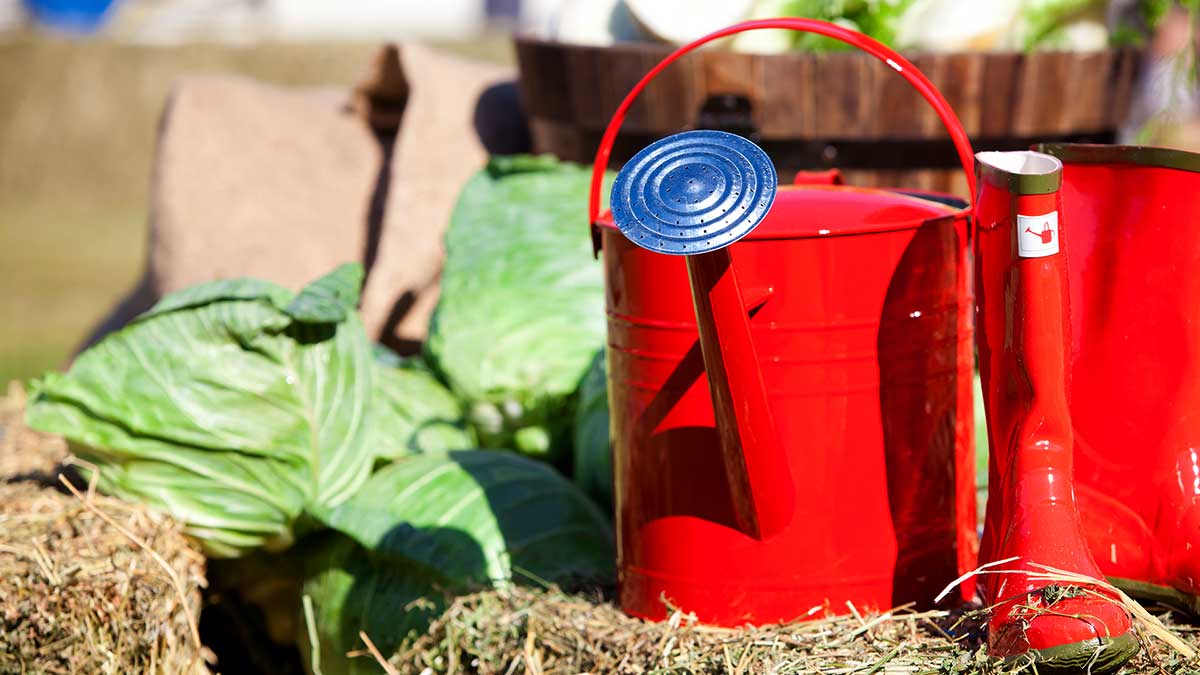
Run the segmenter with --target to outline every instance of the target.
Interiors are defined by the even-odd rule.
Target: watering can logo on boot
[[[600,213],[602,179],[624,114],[648,81],[682,55],[709,41],[742,30],[785,28],[815,32],[858,46],[887,64],[928,99],[953,137],[970,184],[973,152],[952,110],[927,80],[901,56],[859,33],[817,20],[781,19],[742,23],[681,48],[654,67],[623,101],[603,136],[594,167],[589,217],[606,269],[607,344],[621,607],[634,616],[666,619],[669,603],[709,623],[732,626],[823,616],[827,611],[884,610],[910,601],[929,606],[940,589],[976,564],[972,380],[973,360],[970,208],[898,192],[836,185],[778,185],[776,170],[762,150],[744,138],[717,131],[691,131],[654,142],[627,163],[612,186],[611,217]]]
[[[1018,252],[1021,257],[1044,257],[1059,253],[1058,218],[1058,212],[1053,212],[1037,216],[1017,215]]]

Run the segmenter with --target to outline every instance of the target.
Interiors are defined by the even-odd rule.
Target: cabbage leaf
[[[449,390],[427,369],[418,363],[402,361],[400,367],[392,367],[382,363],[375,369],[372,408],[374,413],[370,427],[373,439],[369,442],[377,459],[387,461],[414,452],[427,452],[475,448],[476,444],[466,426],[461,405]]]
[[[755,8],[756,18],[767,18],[771,16],[796,17],[825,20],[849,29],[858,31],[887,44],[891,44],[895,39],[900,18],[913,0],[759,0]],[[792,32],[792,48],[803,51],[825,52],[834,51],[847,51],[855,49],[840,41],[811,33]]]
[[[351,499],[321,515],[321,520],[341,536],[328,536],[319,553],[306,555],[311,570],[303,590],[313,601],[321,658],[321,671],[327,675],[379,672],[372,659],[346,659],[344,653],[363,648],[357,632],[363,629],[385,655],[395,650],[407,636],[424,629],[453,594],[527,580],[556,582],[594,580],[612,582],[615,540],[609,522],[586,496],[547,465],[512,454],[490,451],[411,454],[378,471]]]
[[[362,279],[362,267],[346,264],[297,293],[272,284],[247,278],[201,284],[164,297],[156,306],[79,356],[67,374],[51,373],[35,384],[26,420],[32,428],[65,435],[78,457],[96,468],[99,487],[107,493],[162,509],[184,523],[212,557],[233,557],[254,549],[281,550],[292,543],[300,517],[307,508],[330,508],[344,501],[367,480],[374,459],[368,432],[376,365],[355,308]]]
[[[1107,46],[1108,34],[1105,24],[1106,0],[1027,0],[1023,3],[1019,23],[1019,31],[1022,36],[1022,47],[1028,51],[1053,48],[1066,49],[1083,48],[1102,49]],[[1084,22],[1098,27],[1099,39],[1090,44],[1073,44],[1070,38],[1071,28]]]
[[[612,514],[613,502],[613,476],[612,451],[610,441],[609,412],[605,353],[602,349],[596,355],[588,372],[580,385],[575,418],[573,450],[574,454],[573,471],[574,482],[608,512]]]
[[[438,304],[433,315],[426,354],[435,370],[467,407],[467,418],[482,447],[514,448],[532,456],[556,459],[568,448],[571,399],[596,350],[605,343],[603,274],[600,263],[593,258],[585,217],[591,170],[546,156],[494,157],[486,169],[468,180],[454,210],[445,243],[447,253]]]

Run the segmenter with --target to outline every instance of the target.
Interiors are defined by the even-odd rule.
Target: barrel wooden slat
[[[523,74],[522,81],[524,100],[539,102],[537,117],[563,121],[573,120],[570,95],[568,95],[570,79],[568,75],[567,61],[559,50],[551,44],[527,41],[518,41],[516,47],[517,55]]]
[[[642,53],[636,52],[613,53],[598,69],[601,75],[597,89],[608,101],[621,99],[646,71],[647,66],[652,59],[646,59]],[[653,91],[636,99],[627,111],[625,123],[630,130],[646,130],[653,129],[654,107],[660,106],[665,97],[660,93],[665,89],[669,89],[678,81],[674,78],[669,77],[652,81]],[[592,126],[603,126],[609,120],[602,117],[593,120]]]
[[[686,103],[695,97],[696,85],[690,68],[671,68],[655,79],[644,93],[646,112],[645,122],[647,132],[664,128],[682,128],[692,123],[692,107]],[[642,53],[640,70],[634,73],[622,73],[622,78],[618,86],[624,85],[622,89],[623,95],[629,91],[643,75],[655,66],[662,59],[658,54]],[[604,120],[601,126],[606,125],[609,120]]]
[[[1071,59],[1057,58],[1037,58],[1030,56],[1025,59],[1023,72],[1018,84],[1017,107],[1012,131],[1018,136],[1029,137],[1053,133],[1059,129],[1070,128],[1069,121],[1072,116],[1073,101],[1063,97],[1072,84],[1068,80]]]
[[[853,128],[858,130],[856,135],[864,137],[873,136],[878,137],[878,120],[885,116],[888,103],[876,95],[863,96],[863,92],[878,92],[884,80],[898,76],[888,66],[872,58],[865,59],[855,52],[841,55],[851,64],[847,91],[854,91],[856,80],[858,92],[848,97],[847,105],[855,110]]]
[[[949,76],[951,62],[947,54],[933,54],[929,56],[932,75],[926,74],[935,82],[942,83],[939,89],[952,105],[956,87],[958,83],[953,81]],[[929,109],[927,104],[919,98],[914,98],[908,103],[918,109],[922,120],[921,138],[935,137],[942,126],[936,116],[929,114]]]
[[[856,183],[923,189],[965,189],[965,180],[956,177],[956,159],[941,122],[926,103],[891,68],[862,53],[751,55],[706,48],[685,56],[654,80],[630,109],[613,154],[614,166],[656,138],[700,125],[701,109],[712,96],[740,96],[745,128],[779,157],[795,163],[779,165],[782,176],[797,169],[818,169],[841,165]],[[984,148],[1023,148],[1035,141],[1110,141],[1127,116],[1140,53],[1130,50],[1095,52],[916,54],[910,59],[944,93],[970,136]],[[521,38],[516,42],[522,92],[536,148],[574,161],[589,162],[612,113],[640,77],[671,51],[663,45],[625,44],[604,48],[577,46]]]
[[[1106,112],[1106,99],[1108,95],[1104,87],[1104,83],[1110,71],[1111,58],[1109,52],[1099,52],[1092,54],[1083,55],[1072,63],[1072,71],[1070,75],[1070,86],[1066,94],[1071,100],[1070,108],[1076,112],[1072,124],[1080,129],[1099,130],[1105,128],[1105,123],[1108,116]]]
[[[814,136],[822,138],[858,137],[862,135],[860,107],[861,94],[867,85],[860,81],[856,59],[847,57],[852,55],[834,53],[816,55],[807,88],[817,100]]]
[[[756,108],[757,120],[761,133],[769,137],[789,137],[793,135],[810,138],[816,135],[817,125],[817,104],[818,98],[813,90],[815,62],[811,59],[799,58],[793,55],[783,55],[774,59],[761,59],[759,89],[771,95],[761,97]],[[782,81],[789,84],[781,86]]]
[[[703,75],[704,90],[716,94],[726,94],[745,97],[753,102],[758,100],[759,94],[753,72],[755,60],[740,58],[741,54],[726,52],[716,52],[709,54],[705,54],[699,65]]]
[[[941,91],[959,118],[969,135],[979,135],[981,111],[986,105],[995,105],[981,87],[982,74],[984,60],[955,58],[949,54],[938,55],[943,62],[937,81],[946,84]],[[927,128],[926,133],[932,135],[945,134],[944,127],[935,115],[929,114],[928,118],[933,119],[936,125],[933,129]],[[929,110],[928,106],[922,106],[923,109]]]
[[[905,79],[883,64],[879,64],[879,68],[887,68],[888,72],[885,77],[881,78],[877,90],[877,109],[883,113],[876,117],[872,134],[873,138],[921,138],[926,135],[927,113],[920,104],[920,96]],[[919,57],[926,64],[914,63],[923,73],[932,60],[927,57]]]
[[[1128,106],[1133,96],[1133,90],[1137,73],[1141,65],[1140,54],[1130,51],[1123,51],[1114,55],[1113,69],[1108,80],[1110,95],[1110,101],[1122,103],[1125,105],[1111,105],[1106,108],[1108,113],[1107,126],[1118,126],[1124,123],[1125,117],[1128,113]]]
[[[1025,55],[1016,53],[996,54],[983,62],[980,90],[988,99],[980,108],[980,125],[974,133],[979,137],[996,138],[1011,134],[1017,86]]]

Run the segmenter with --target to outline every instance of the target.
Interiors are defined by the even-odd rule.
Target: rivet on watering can
[[[680,133],[660,140],[643,149],[622,168],[613,185],[611,196],[613,218],[621,232],[633,242],[651,251],[672,254],[695,254],[718,249],[736,242],[758,226],[774,201],[778,179],[774,166],[761,148],[743,137],[721,131],[698,130]]]

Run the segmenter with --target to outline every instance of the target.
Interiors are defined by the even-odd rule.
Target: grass
[[[0,301],[0,324],[7,328],[0,332],[0,380],[31,377],[61,364],[73,350],[78,341],[136,279],[143,253],[143,217],[133,210],[122,213],[120,208],[94,215],[53,208],[46,204],[8,210],[0,232],[0,269],[6,270]]]

